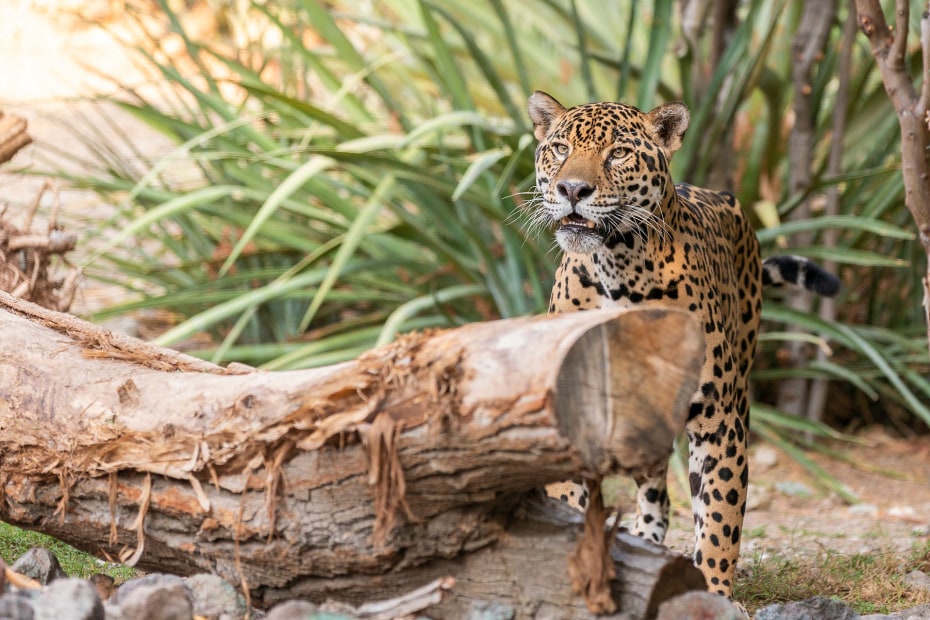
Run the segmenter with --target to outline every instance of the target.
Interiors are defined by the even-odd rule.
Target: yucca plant
[[[851,53],[846,134],[832,136],[828,112],[835,103],[840,26],[833,26],[812,90],[817,119],[814,141],[815,183],[801,196],[786,190],[791,41],[799,19],[797,3],[751,0],[740,4],[718,33],[726,46],[713,44],[710,30],[680,15],[673,0],[608,4],[587,0],[483,1],[393,0],[378,2],[253,1],[240,18],[260,20],[262,39],[240,41],[238,50],[191,39],[167,3],[161,6],[183,48],[185,71],[156,52],[157,33],[136,52],[160,77],[160,92],[127,88],[119,105],[175,141],[176,149],[141,172],[128,165],[95,134],[98,172],[71,180],[94,189],[118,206],[111,221],[94,224],[99,250],[84,266],[87,274],[124,285],[134,299],[98,313],[98,319],[145,308],[169,308],[181,321],[158,340],[173,346],[199,333],[209,333],[214,345],[194,352],[220,363],[235,360],[271,368],[298,368],[345,360],[401,331],[545,311],[556,255],[548,232],[527,230],[528,217],[521,210],[533,193],[533,142],[523,108],[527,95],[539,87],[568,103],[615,98],[647,109],[666,99],[684,99],[693,112],[692,131],[672,163],[676,180],[709,185],[726,179],[758,223],[765,253],[789,251],[836,263],[846,284],[837,321],[789,310],[772,299],[765,307],[766,331],[756,377],[760,382],[792,376],[826,379],[930,423],[928,364],[918,333],[918,302],[910,260],[916,253],[896,173],[897,127],[861,43]],[[782,442],[798,430],[833,436],[824,425],[790,418],[770,408],[756,407],[756,430]],[[783,369],[775,362],[779,348],[801,339],[833,353],[799,368]],[[788,221],[793,208],[833,186],[840,192],[839,213]],[[826,172],[830,140],[848,144],[839,173]],[[799,231],[815,240],[804,247],[790,246]],[[836,233],[830,245],[820,242],[824,230]]]

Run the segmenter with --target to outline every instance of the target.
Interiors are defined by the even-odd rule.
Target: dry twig
[[[80,270],[66,261],[65,254],[73,250],[77,242],[77,236],[61,229],[57,224],[59,201],[57,189],[47,181],[40,190],[26,212],[23,224],[18,227],[11,222],[6,209],[0,210],[0,289],[8,292],[16,298],[23,299],[57,311],[67,311],[71,304],[79,281]],[[32,232],[32,224],[43,197],[48,191],[54,192],[54,201],[46,232]],[[53,275],[52,262],[62,263],[66,268],[65,277],[58,278]]]

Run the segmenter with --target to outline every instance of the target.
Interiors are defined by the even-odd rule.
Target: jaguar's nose
[[[556,186],[557,192],[562,196],[568,199],[573,208],[582,200],[590,196],[594,193],[594,187],[586,181],[574,180],[564,180],[558,182]]]

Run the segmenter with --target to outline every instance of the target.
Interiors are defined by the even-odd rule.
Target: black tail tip
[[[809,289],[820,295],[827,297],[833,297],[841,290],[841,280],[836,276],[813,263],[808,266],[807,280],[806,284]]]
[[[777,285],[788,283],[811,291],[823,296],[830,297],[835,296],[841,288],[841,282],[838,277],[809,259],[804,257],[791,255],[777,255],[766,258],[763,262],[762,280],[764,286]]]

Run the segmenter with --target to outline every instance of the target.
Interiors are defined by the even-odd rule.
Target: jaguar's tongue
[[[575,213],[570,214],[570,215],[563,217],[560,221],[561,226],[583,227],[591,229],[596,228],[596,224],[593,222]]]

